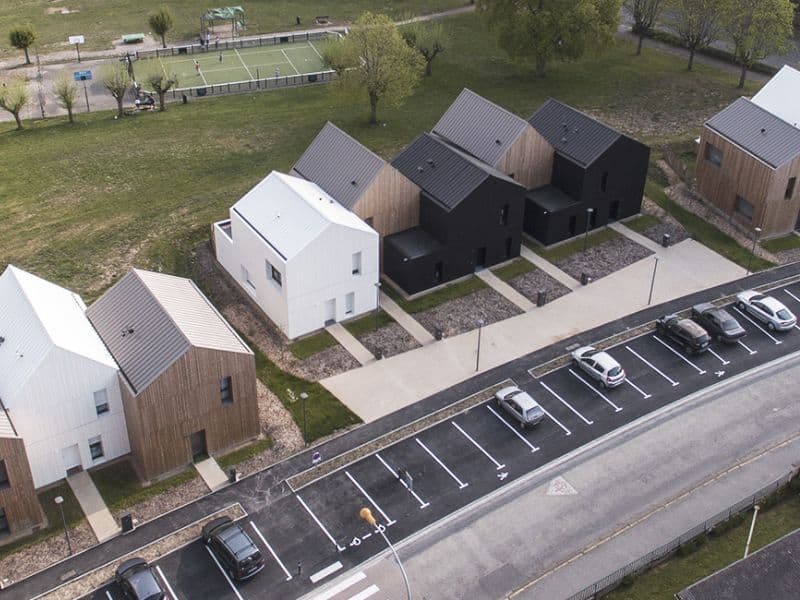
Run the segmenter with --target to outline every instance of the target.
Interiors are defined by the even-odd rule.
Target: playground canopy
[[[244,24],[244,9],[240,6],[232,6],[234,7],[215,8],[207,10],[201,19],[205,22],[226,21],[236,20],[243,24]]]

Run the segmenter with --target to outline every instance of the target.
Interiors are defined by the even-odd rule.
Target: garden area
[[[492,269],[494,274],[532,302],[536,304],[539,293],[544,293],[545,302],[550,302],[570,292],[570,289],[537,268],[530,262],[522,258],[518,258],[508,264]]]

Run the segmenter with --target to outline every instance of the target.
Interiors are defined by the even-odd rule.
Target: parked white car
[[[622,384],[625,380],[626,376],[624,370],[618,362],[607,352],[598,350],[591,346],[584,346],[572,352],[573,364],[581,369],[600,383],[603,387],[612,388]]]
[[[508,386],[496,392],[495,398],[499,406],[518,421],[522,427],[531,427],[539,423],[544,417],[544,411],[532,397],[526,392],[515,386]]]
[[[793,328],[797,322],[796,316],[782,303],[773,297],[763,295],[753,290],[748,290],[737,294],[737,305],[739,309],[749,314],[765,324],[771,330],[785,331]]]

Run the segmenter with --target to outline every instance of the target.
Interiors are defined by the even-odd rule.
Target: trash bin
[[[381,348],[376,348],[375,353],[374,351],[374,356],[376,360],[380,360],[384,357],[383,352]]]
[[[670,243],[670,238],[671,240],[670,234],[666,233],[664,233],[662,239],[662,246],[665,248],[669,247]]]
[[[591,276],[590,275],[586,273],[582,273],[581,276],[580,281],[583,286],[588,285],[592,280]]]
[[[120,523],[121,529],[123,534],[131,532],[134,529],[132,515],[128,512],[123,512],[120,516]]]
[[[442,329],[438,327],[437,326],[434,330],[434,339],[438,341],[443,339],[444,335]]]
[[[234,483],[238,480],[239,476],[238,472],[236,468],[231,468],[228,474],[228,478],[230,483]]]
[[[537,308],[543,306],[546,302],[546,295],[547,295],[546,291],[539,291],[537,294],[536,304]]]

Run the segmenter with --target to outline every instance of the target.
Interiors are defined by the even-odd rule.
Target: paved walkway
[[[195,468],[205,483],[211,491],[215,491],[227,485],[228,481],[228,477],[213,457],[195,463]]]
[[[85,470],[77,474],[67,477],[67,481],[82,509],[97,540],[101,543],[115,536],[121,531],[89,475]]]
[[[387,295],[382,290],[380,293],[380,306],[386,312],[411,335],[419,343],[423,346],[435,341],[434,336]]]
[[[654,253],[660,255],[666,250],[662,245],[629,228],[622,223],[616,222],[608,223],[608,227],[638,244],[650,250]]]
[[[579,281],[560,269],[537,254],[524,245],[521,245],[521,256],[552,277],[567,287],[572,290],[578,289],[581,285]]]
[[[374,355],[354,336],[340,323],[335,323],[324,328],[362,365],[365,365],[375,361]]]
[[[493,289],[522,310],[526,312],[533,309],[535,306],[532,302],[488,269],[482,269],[476,272],[477,277],[481,279]]]

